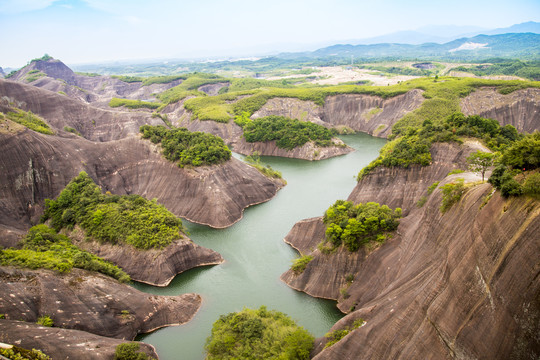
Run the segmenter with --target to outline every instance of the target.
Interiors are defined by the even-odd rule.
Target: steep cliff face
[[[315,123],[329,127],[341,127],[345,126],[357,131],[384,138],[388,137],[392,126],[407,113],[421,106],[424,100],[421,90],[412,90],[404,94],[388,99],[367,95],[352,94],[331,96],[327,97],[324,107],[320,107],[310,101],[304,101],[296,99],[290,99],[278,98],[269,100],[260,110],[253,114],[253,118],[271,115],[285,116]]]
[[[0,313],[5,314],[7,320],[21,320],[35,323],[39,316],[49,315],[56,327],[86,331],[97,335],[130,340],[140,333],[150,332],[162,327],[181,324],[190,320],[198,310],[201,304],[201,297],[196,294],[187,294],[176,296],[157,296],[141,292],[106,276],[78,269],[65,274],[60,274],[47,270],[26,270],[9,267],[0,267],[0,281],[3,289],[0,295]]]
[[[525,131],[530,133],[539,128],[540,124],[540,89],[536,88],[530,88],[515,91],[507,95],[503,95],[493,88],[484,88],[475,91],[461,101],[461,106],[462,112],[466,115],[479,115],[483,117],[496,119],[502,125],[509,124],[515,126],[517,130],[521,132]]]
[[[0,342],[11,344],[27,349],[38,349],[58,360],[79,359],[97,360],[108,359],[113,360],[116,347],[126,341],[101,336],[78,330],[65,329],[54,327],[45,327],[32,323],[2,319],[0,322]],[[139,343],[141,351],[152,357],[157,358],[157,354],[154,348],[150,345],[143,343]]]
[[[351,326],[354,320],[362,318],[366,323],[329,348],[323,349],[326,342],[323,337],[316,342],[315,359],[436,358],[526,358],[540,356],[540,342],[537,336],[540,331],[540,268],[537,260],[540,253],[540,243],[537,235],[540,230],[540,203],[527,197],[505,199],[488,184],[478,184],[479,177],[468,172],[446,177],[441,185],[460,177],[472,184],[460,201],[443,215],[439,209],[442,199],[442,192],[437,188],[422,208],[413,208],[402,221],[394,237],[378,248],[351,253],[343,249],[331,254],[323,254],[315,247],[324,237],[325,228],[321,218],[309,219],[296,224],[285,240],[299,250],[315,257],[299,276],[288,270],[281,278],[292,287],[318,297],[337,299],[339,308],[348,315],[332,328],[343,329]],[[380,202],[387,198],[383,191],[374,193],[366,200]],[[374,178],[382,175],[370,174]],[[353,281],[346,281],[352,275]]]
[[[537,358],[540,354],[540,343],[537,335],[540,331],[540,284],[538,258],[540,247],[537,234],[540,230],[540,207],[537,201],[525,198],[502,199],[497,193],[480,209],[486,195],[492,192],[491,185],[483,184],[467,191],[461,201],[444,214],[440,213],[441,194],[437,189],[422,209],[417,210],[403,220],[398,230],[398,236],[370,255],[364,260],[347,292],[348,299],[340,298],[340,309],[353,312],[335,325],[335,329],[350,325],[354,319],[362,318],[368,321],[364,326],[353,331],[336,344],[323,350],[324,341],[319,342],[315,359],[337,359],[378,358]]]
[[[415,164],[406,169],[379,167],[359,181],[347,199],[356,203],[375,201],[393,208],[398,207],[402,208],[404,215],[408,214],[413,208],[422,195],[426,195],[426,190],[432,183],[442,180],[450,171],[458,169],[467,170],[466,157],[478,150],[490,152],[487,148],[477,141],[467,141],[462,145],[455,143],[438,143],[431,146],[432,165],[424,167]]]
[[[326,122],[332,125],[344,125],[349,127],[356,131],[364,132],[374,136],[387,138],[390,135],[392,126],[407,113],[412,111],[421,106],[424,100],[421,90],[412,90],[404,94],[386,100],[378,97],[366,95],[339,95],[328,97],[326,100],[321,119]]]
[[[150,199],[155,198],[176,215],[192,221],[219,228],[229,226],[241,219],[244,208],[270,200],[283,185],[280,181],[269,179],[250,166],[234,158],[222,165],[190,169],[182,169],[163,158],[158,148],[147,141],[131,138],[103,143],[95,143],[79,138],[62,138],[40,134],[27,130],[17,134],[0,134],[0,172],[2,179],[0,186],[0,225],[24,230],[37,221],[41,213],[44,199],[56,197],[72,178],[84,170],[106,191],[121,195],[126,194],[138,194]]]

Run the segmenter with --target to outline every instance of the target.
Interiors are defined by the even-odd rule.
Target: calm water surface
[[[334,323],[343,316],[336,308],[335,301],[316,299],[290,288],[280,281],[279,276],[287,270],[298,253],[282,240],[297,221],[311,217],[319,216],[338,199],[346,199],[356,184],[355,175],[376,156],[386,141],[363,134],[340,136],[350,146],[357,150],[347,155],[316,162],[272,157],[262,157],[263,162],[282,172],[288,184],[271,201],[246,209],[242,221],[226,229],[214,229],[184,221],[191,238],[195,243],[219,252],[226,261],[221,265],[194,269],[178,275],[167,288],[159,288],[137,283],[133,286],[142,291],[160,295],[176,295],[191,292],[199,293],[203,299],[202,307],[191,321],[184,325],[164,328],[137,338],[156,347],[161,360],[174,360],[178,359],[195,360],[204,359],[204,343],[210,333],[213,322],[221,315],[241,310],[245,307],[256,308],[262,305],[286,313],[317,337],[324,335]]]

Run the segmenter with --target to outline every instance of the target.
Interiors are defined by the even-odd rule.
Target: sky
[[[267,1],[243,0],[0,0],[0,67],[20,68],[33,58],[40,57],[46,53],[68,64],[76,64],[131,60],[209,58],[265,55],[272,52],[312,50],[335,43],[378,36],[402,30],[412,30],[431,25],[473,26],[488,29],[501,28],[528,21],[540,21],[540,0],[455,0],[451,2],[432,0],[278,0]]]

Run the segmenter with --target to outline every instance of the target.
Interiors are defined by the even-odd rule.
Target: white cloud
[[[0,14],[12,14],[25,12],[43,9],[48,7],[58,0],[0,0]]]

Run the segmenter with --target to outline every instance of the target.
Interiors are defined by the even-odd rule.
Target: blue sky
[[[376,36],[403,30],[412,30],[429,25],[446,25],[475,26],[489,29],[503,27],[527,21],[540,21],[540,0],[455,0],[451,2],[432,0],[333,0],[276,0],[268,1],[244,0],[0,0],[0,67],[20,67],[32,59],[47,53],[69,64],[134,59],[156,59],[255,55],[271,51],[289,51],[312,50],[330,43]]]

